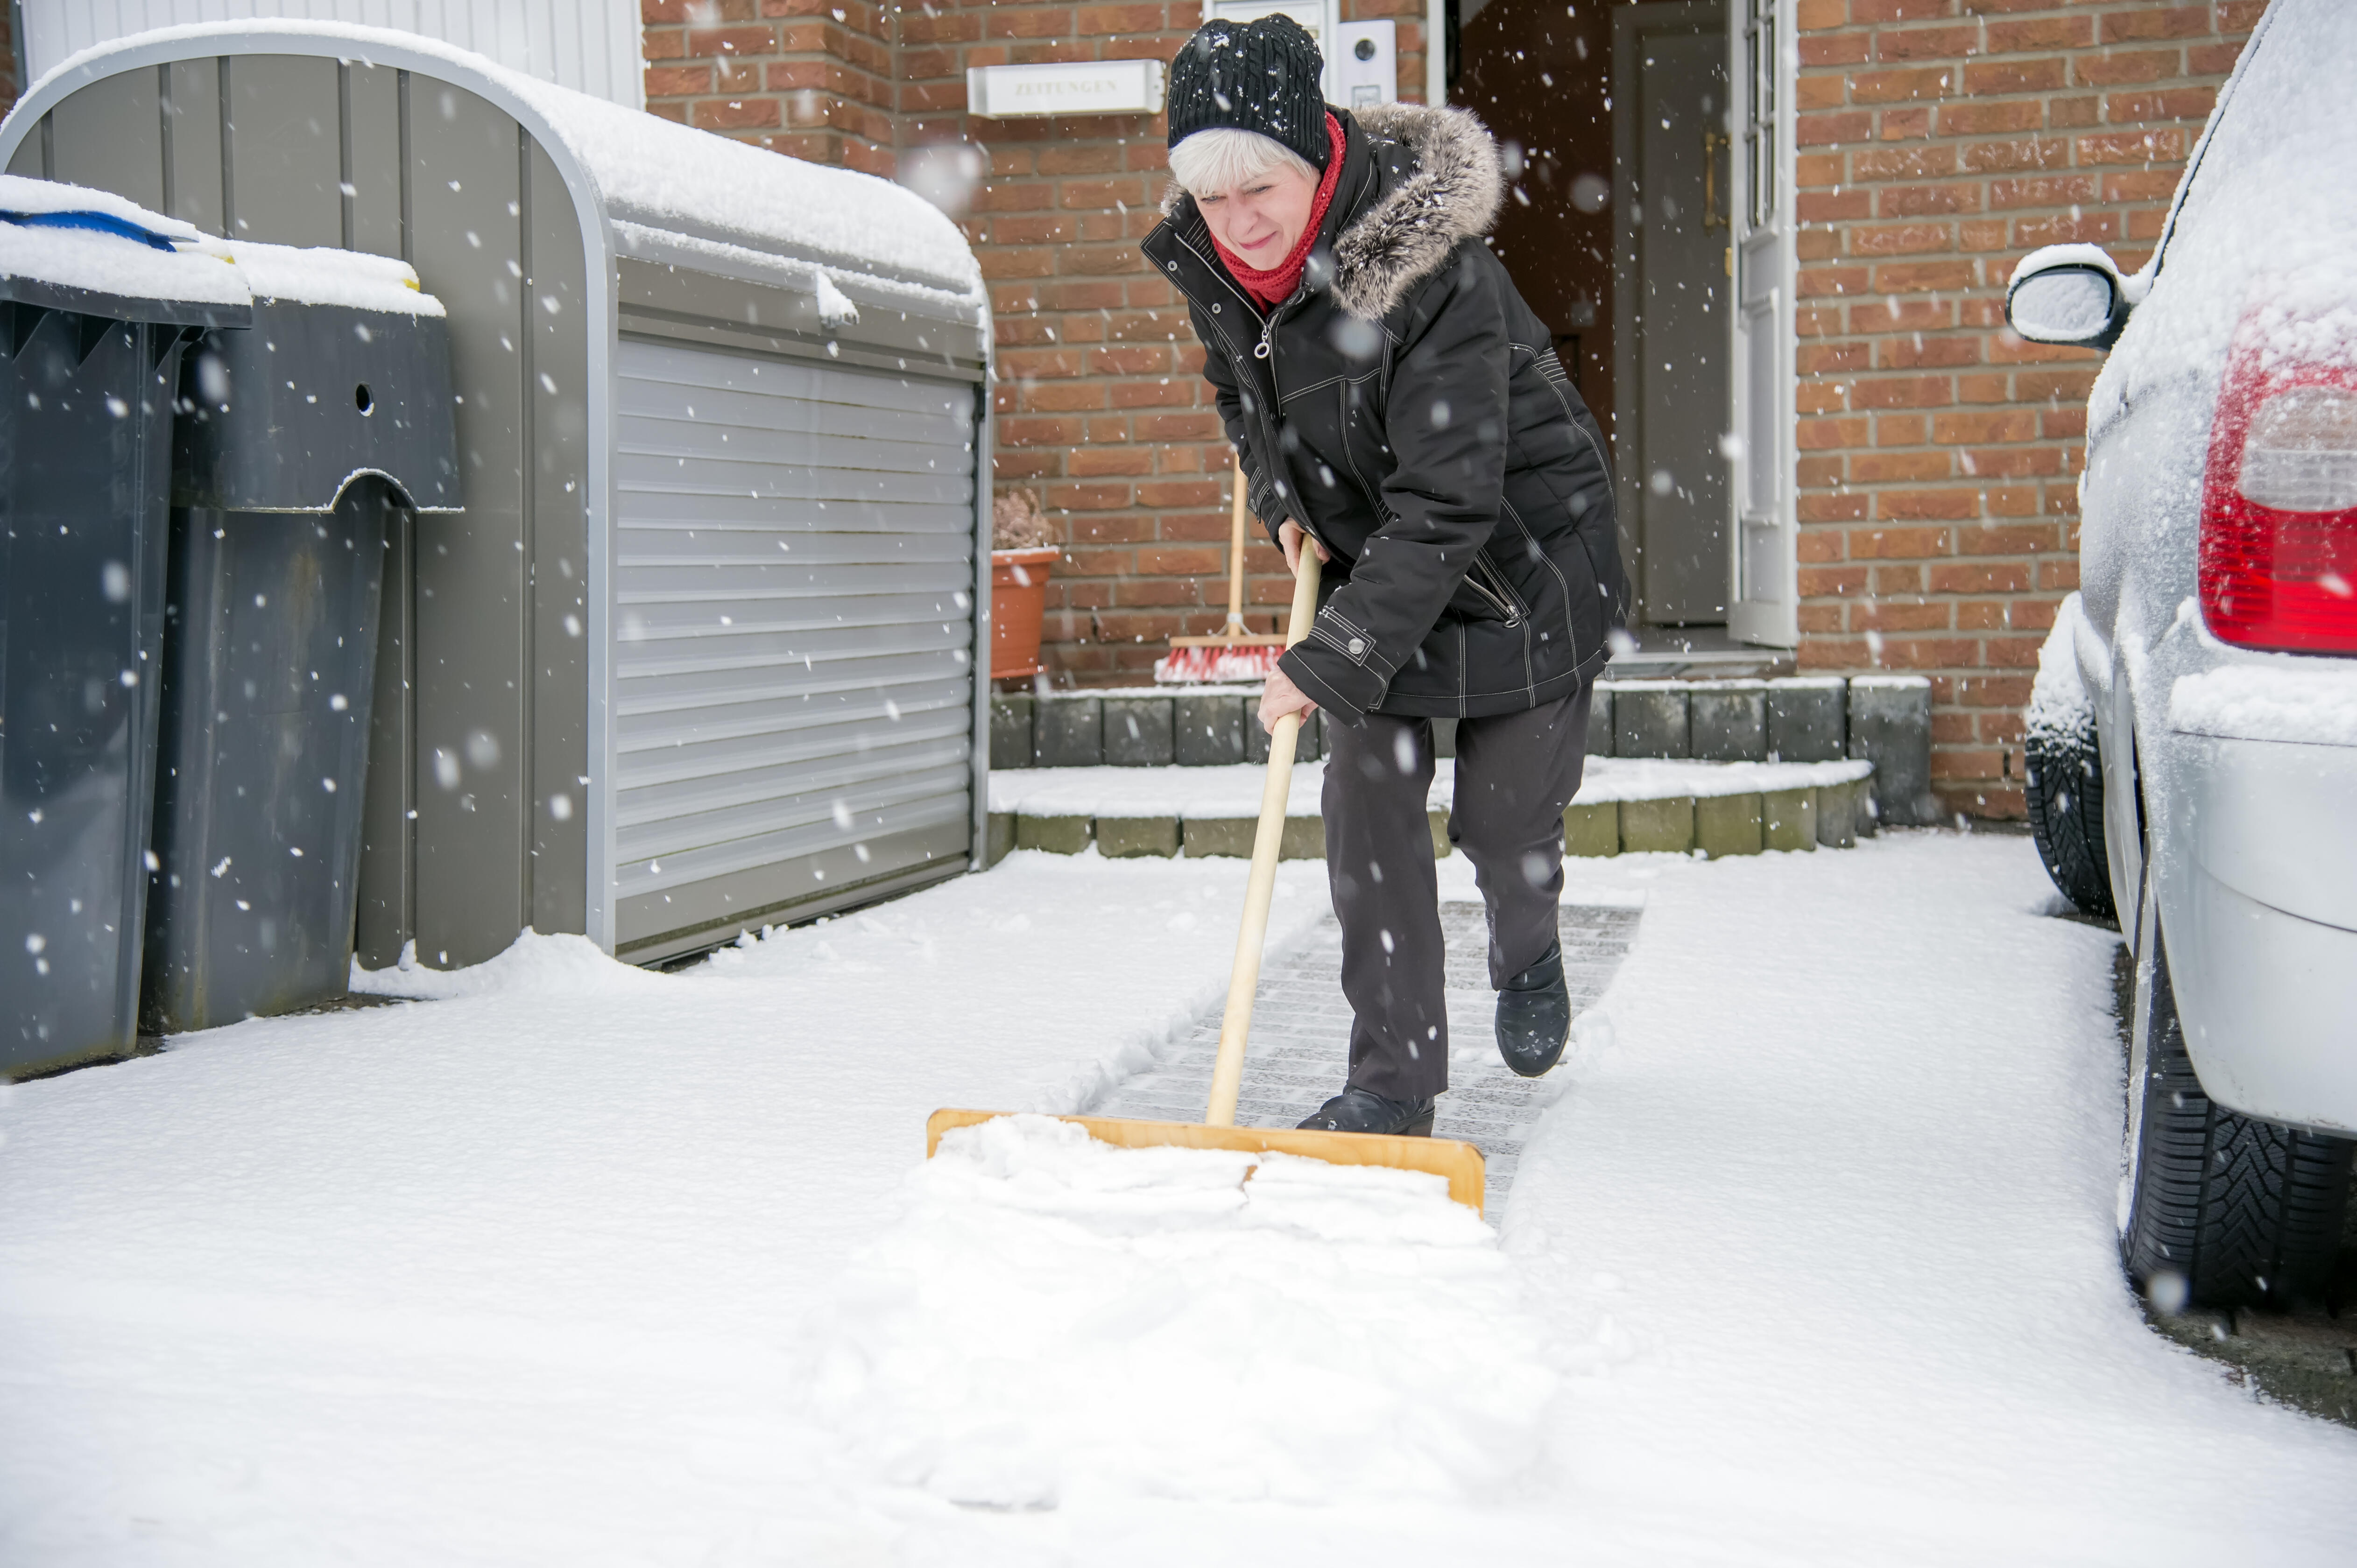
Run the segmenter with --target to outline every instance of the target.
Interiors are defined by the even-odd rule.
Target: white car
[[[2090,399],[2082,507],[2082,593],[2065,604],[2042,662],[2029,716],[2030,810],[2040,849],[2060,887],[2085,909],[2116,914],[2137,964],[2120,1217],[2125,1264],[2158,1306],[2285,1303],[2320,1289],[2341,1240],[2357,1124],[2357,11],[2345,0],[2276,0],[2253,35],[2180,183],[2155,256],[2132,276],[2091,245],[2049,247],[2024,259],[2007,288],[2007,321],[2025,339],[2113,348]]]

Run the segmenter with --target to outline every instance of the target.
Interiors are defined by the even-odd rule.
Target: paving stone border
[[[1874,822],[1910,826],[1937,822],[1942,814],[1930,788],[1931,690],[1923,676],[1800,676],[1769,681],[1601,681],[1595,689],[1589,717],[1588,755],[1736,762],[1865,760],[1874,764],[1873,779],[1851,818],[1869,832]],[[1187,688],[1156,687],[993,694],[989,729],[992,768],[1216,766],[1266,760],[1266,738],[1253,717],[1258,687],[1237,685]],[[1315,718],[1304,730],[1297,757],[1307,762],[1324,756],[1322,722]],[[1435,747],[1441,757],[1454,757],[1454,720],[1435,720]]]
[[[1565,852],[1573,857],[1598,857],[1628,853],[1696,854],[1717,857],[1849,847],[1876,831],[1867,777],[1769,789],[1755,771],[1731,770],[1730,788],[1713,789],[1706,779],[1627,798],[1575,803],[1563,815]],[[1144,814],[1085,814],[1074,809],[1073,789],[1063,787],[1042,811],[992,811],[986,838],[990,865],[1017,847],[1075,855],[1093,845],[1106,857],[1250,857],[1257,820],[1227,807],[1218,814],[1192,817],[1163,806]],[[1281,841],[1281,860],[1324,858],[1324,823],[1297,796]],[[1433,852],[1440,859],[1454,852],[1447,834],[1448,811],[1437,809],[1428,812]]]

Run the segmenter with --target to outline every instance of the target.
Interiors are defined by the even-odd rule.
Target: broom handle
[[[1245,901],[1238,936],[1205,1122],[1213,1126],[1232,1126],[1264,947],[1289,795],[1290,777],[1301,721],[1297,713],[1281,718],[1271,733],[1267,768]],[[1315,544],[1304,538],[1286,635],[1287,648],[1303,640],[1316,613],[1320,570]]]
[[[1243,631],[1243,560],[1246,532],[1246,485],[1239,456],[1235,461],[1232,486],[1231,554],[1229,567],[1227,629],[1232,633]]]

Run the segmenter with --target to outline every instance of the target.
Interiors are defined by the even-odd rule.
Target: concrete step
[[[1601,680],[1593,688],[1587,747],[1589,757],[1734,762],[1814,762],[1856,759],[1873,763],[1879,822],[1919,825],[1942,819],[1930,786],[1931,686],[1923,676],[1820,675],[1761,680]],[[1257,686],[1107,688],[991,695],[990,766],[994,771],[1057,768],[1214,768],[1265,761],[1266,738],[1253,717]],[[1307,762],[1323,755],[1322,718],[1315,716],[1304,731],[1297,757]],[[1437,755],[1453,757],[1456,720],[1433,720]]]

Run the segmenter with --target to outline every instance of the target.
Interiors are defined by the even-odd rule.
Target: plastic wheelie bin
[[[143,1028],[167,1035],[298,1008],[342,996],[348,983],[361,839],[362,797],[388,529],[395,510],[457,510],[458,486],[446,317],[404,263],[366,254],[230,243],[254,292],[251,329],[209,334],[187,359],[176,443],[159,762],[142,1007]]]
[[[0,1078],[18,1077],[129,1051],[135,1046],[164,608],[173,396],[186,343],[199,328],[239,327],[249,317],[248,291],[237,268],[186,248],[201,242],[196,231],[102,192],[0,176]]]

